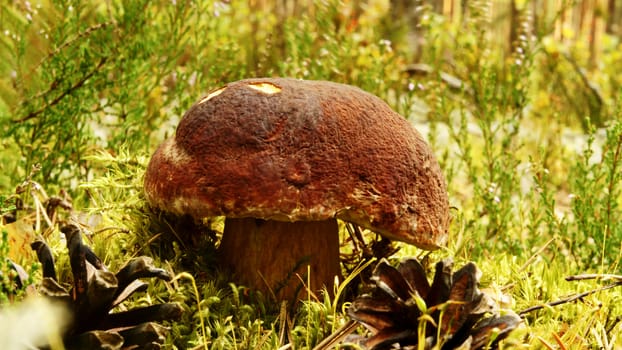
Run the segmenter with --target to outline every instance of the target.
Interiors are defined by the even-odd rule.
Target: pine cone
[[[449,260],[438,261],[432,285],[428,282],[424,268],[416,259],[405,259],[395,269],[384,259],[376,265],[372,278],[374,284],[370,293],[361,296],[354,300],[348,311],[349,316],[369,329],[371,336],[362,340],[362,345],[372,350],[389,349],[416,349],[420,342],[424,342],[426,349],[437,348],[442,350],[453,349],[496,349],[500,340],[506,338],[510,332],[520,324],[521,318],[513,312],[508,311],[501,315],[492,298],[478,289],[481,272],[472,261],[452,274],[453,261]]]
[[[42,241],[36,241],[30,245],[35,250],[43,268],[43,280],[39,288],[40,293],[52,300],[65,304],[72,315],[69,328],[63,336],[66,349],[119,349],[124,348],[159,349],[165,338],[167,328],[156,323],[165,320],[177,320],[181,317],[182,309],[180,305],[175,303],[158,304],[115,313],[110,312],[137,291],[145,291],[148,285],[139,279],[154,277],[168,281],[172,278],[165,270],[154,267],[151,257],[138,257],[131,260],[115,274],[109,271],[89,247],[83,244],[79,227],[75,225],[68,225],[61,228],[66,237],[73,277],[73,288],[68,291],[57,281],[52,254],[49,247]]]

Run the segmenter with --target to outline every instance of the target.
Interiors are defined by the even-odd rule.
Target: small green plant
[[[575,218],[575,224],[570,232],[571,236],[568,242],[571,253],[588,268],[599,268],[605,272],[617,265],[622,258],[620,254],[622,246],[622,226],[617,218],[621,216],[622,189],[620,185],[622,181],[622,123],[617,121],[606,129],[602,146],[595,145],[595,129],[591,131],[586,148],[581,159],[575,165],[572,170],[571,175],[572,210]],[[595,158],[593,153],[597,150],[601,156]]]
[[[8,258],[8,232],[4,229],[1,230],[0,249],[0,270],[0,305],[4,305],[10,301],[10,297],[16,293],[17,286],[15,280],[17,274]]]
[[[27,287],[32,283],[32,273],[36,272],[39,265],[33,262],[26,270],[9,258],[10,246],[9,232],[5,226],[5,222],[14,221],[13,214],[16,208],[14,204],[9,204],[7,197],[0,195],[0,306],[17,301],[21,300]]]

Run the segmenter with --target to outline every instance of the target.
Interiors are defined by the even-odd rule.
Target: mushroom
[[[179,123],[175,136],[163,142],[152,157],[145,174],[144,187],[147,202],[153,207],[179,215],[189,215],[197,220],[215,216],[225,216],[225,226],[219,249],[221,263],[233,272],[239,282],[271,294],[279,300],[293,300],[306,295],[305,287],[314,292],[326,287],[330,292],[335,276],[340,276],[338,225],[336,219],[354,223],[391,239],[406,242],[425,249],[434,249],[446,243],[449,220],[448,200],[445,181],[439,166],[428,145],[410,123],[377,97],[356,87],[325,81],[309,81],[284,78],[257,78],[233,82],[208,94],[189,109]]]

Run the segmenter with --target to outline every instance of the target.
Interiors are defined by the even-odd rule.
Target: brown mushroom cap
[[[309,81],[281,78],[260,78],[233,82],[211,93],[191,107],[179,124],[175,137],[164,142],[154,154],[146,172],[144,186],[147,200],[151,205],[176,214],[189,214],[198,219],[211,216],[224,216],[232,218],[255,218],[280,221],[320,221],[335,217],[375,231],[390,239],[402,241],[427,249],[437,248],[446,242],[449,219],[448,200],[445,181],[438,164],[429,147],[412,125],[379,98],[355,87],[324,81]]]

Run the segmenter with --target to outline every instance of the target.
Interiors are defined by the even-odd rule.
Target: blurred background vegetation
[[[520,0],[490,1],[421,0],[213,1],[153,0],[29,1],[13,0],[0,3],[0,191],[7,199],[30,174],[52,194],[64,190],[73,195],[75,206],[94,206],[93,190],[116,192],[99,197],[119,202],[140,194],[140,178],[149,155],[164,138],[172,135],[181,116],[198,98],[228,82],[248,77],[279,76],[336,81],[356,85],[385,99],[393,108],[413,122],[434,147],[446,175],[454,212],[449,254],[483,263],[483,269],[506,277],[500,284],[518,281],[512,292],[519,308],[556,297],[552,288],[559,274],[589,271],[619,273],[622,245],[621,168],[622,128],[622,0]],[[614,295],[597,320],[609,336],[619,329],[620,294]],[[556,329],[555,316],[564,320],[566,340],[594,326],[594,320],[584,320],[574,334],[568,320],[582,313],[555,315],[549,321],[533,320],[533,324]],[[97,182],[105,176],[113,176],[119,188]],[[513,271],[496,272],[499,261]],[[524,282],[535,274],[541,282]],[[419,254],[412,248],[405,247],[402,252]]]
[[[482,74],[519,89],[521,96],[507,95],[506,105],[521,104],[520,115],[539,119],[559,119],[560,124],[587,128],[587,117],[595,127],[602,127],[609,118],[620,85],[622,5],[613,1],[418,1],[414,0],[284,1],[9,1],[1,6],[0,109],[5,153],[3,190],[7,190],[16,179],[24,178],[33,164],[42,164],[41,177],[63,185],[70,179],[85,180],[94,170],[83,157],[98,148],[115,153],[124,147],[140,152],[149,151],[171,130],[185,109],[202,94],[226,82],[253,76],[288,76],[310,79],[324,79],[354,84],[386,98],[399,111],[406,114],[412,103],[398,100],[416,83],[417,107],[424,106],[426,118],[446,121],[448,116],[437,108],[437,97],[449,94],[465,103],[477,104],[482,92]]]

